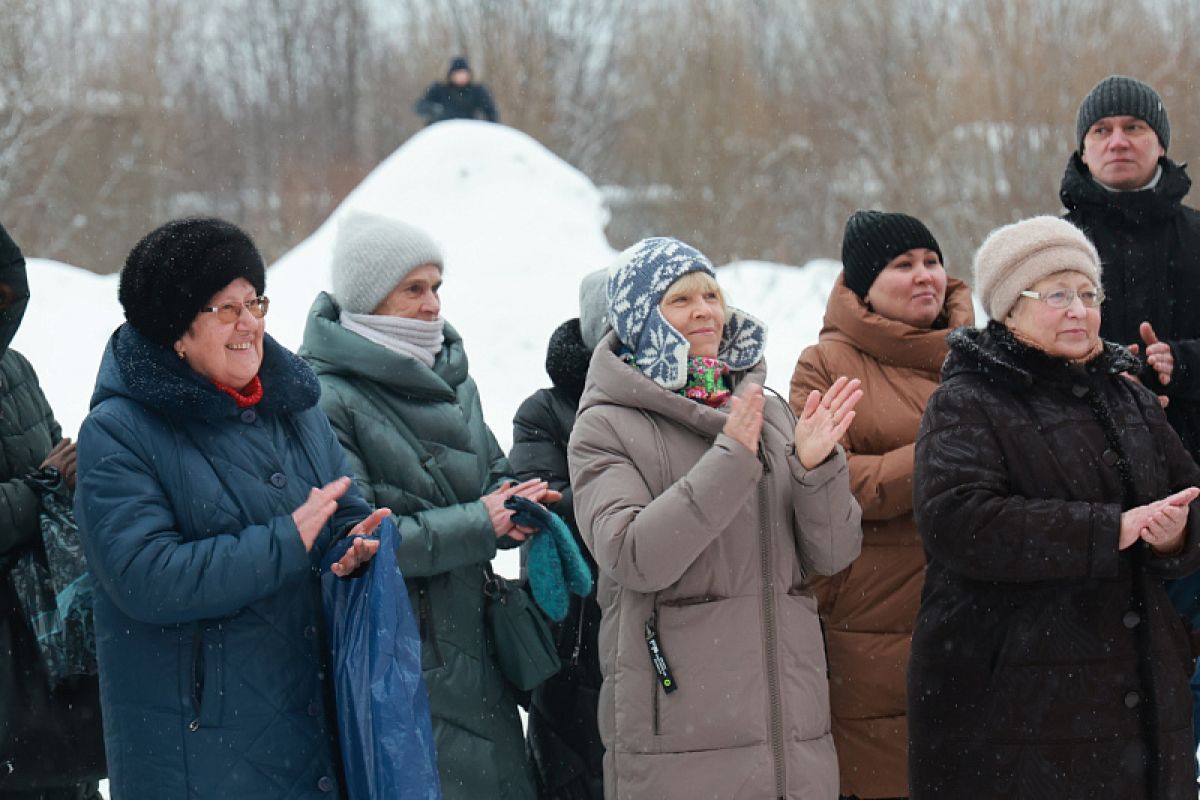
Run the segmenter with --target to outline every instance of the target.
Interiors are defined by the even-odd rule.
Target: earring
[[[181,360],[185,360],[185,355],[184,351],[178,350],[176,352],[175,350],[177,357]]]

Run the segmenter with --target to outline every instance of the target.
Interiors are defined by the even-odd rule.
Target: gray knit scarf
[[[432,369],[437,355],[441,351],[444,338],[443,331],[443,321],[440,317],[432,322],[393,316],[351,313],[343,310],[340,314],[340,323],[346,329],[401,355],[414,358]]]

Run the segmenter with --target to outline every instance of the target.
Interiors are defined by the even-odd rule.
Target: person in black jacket
[[[602,682],[597,642],[601,614],[594,591],[584,599],[571,594],[571,606],[564,621],[553,626],[563,669],[532,692],[526,742],[534,763],[540,800],[603,800],[603,748],[595,716]],[[562,493],[562,499],[549,507],[566,521],[595,578],[598,568],[581,537],[575,520],[567,459],[567,448],[593,351],[608,330],[606,290],[607,272],[601,269],[586,276],[580,287],[581,317],[566,321],[552,333],[546,356],[546,369],[554,385],[537,391],[523,402],[514,419],[514,443],[508,459],[519,479],[539,478]]]
[[[454,119],[484,119],[491,122],[498,122],[498,114],[490,93],[485,85],[474,83],[471,70],[466,57],[460,56],[452,59],[445,82],[436,82],[429,87],[423,97],[415,106],[416,113],[425,118],[428,124]]]
[[[50,474],[51,467],[73,490],[76,476],[76,447],[61,431],[30,363],[9,345],[20,326],[30,299],[24,256],[4,228],[0,226],[0,654],[0,797],[14,800],[100,800],[96,780],[105,774],[98,685],[95,678],[70,678],[53,688],[37,654],[31,629],[18,606],[10,570],[16,560],[39,534],[39,499],[26,478]]]
[[[1070,797],[1175,800],[1195,798],[1188,650],[1184,626],[1167,599],[1163,582],[1200,568],[1200,471],[1169,426],[1155,395],[1124,375],[1137,363],[1126,348],[1100,339],[1101,265],[1095,249],[1077,227],[1045,215],[1000,228],[989,236],[975,257],[975,286],[992,321],[984,330],[960,328],[949,336],[950,351],[918,432],[914,461],[914,513],[929,561],[908,671],[910,797],[985,800]]]
[[[1130,347],[1143,357],[1137,373],[1142,383],[1167,400],[1166,415],[1192,456],[1200,461],[1200,212],[1182,203],[1192,184],[1184,166],[1166,157],[1171,132],[1166,109],[1156,90],[1133,78],[1113,74],[1099,82],[1083,100],[1077,115],[1076,134],[1079,148],[1070,158],[1059,193],[1067,210],[1066,219],[1084,230],[1095,245],[1104,264],[1103,285],[1106,298],[1102,310],[1101,337]],[[1200,629],[1200,575],[1173,583],[1169,588],[1173,602],[1195,629]],[[1194,696],[1200,701],[1200,675],[1192,679]],[[1195,734],[1200,741],[1200,723],[1197,719]]]

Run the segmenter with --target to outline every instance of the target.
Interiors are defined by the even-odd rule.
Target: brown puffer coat
[[[569,459],[577,519],[584,539],[599,563],[598,599],[603,612],[599,640],[604,678],[598,714],[605,754],[605,793],[609,800],[799,798],[828,800],[837,794],[836,757],[830,733],[825,659],[814,598],[803,587],[807,574],[834,574],[855,559],[861,538],[860,512],[850,492],[845,455],[839,450],[815,470],[805,471],[791,449],[793,423],[784,402],[768,397],[759,455],[721,433],[727,415],[659,387],[616,356],[613,334],[595,352],[570,444]],[[657,679],[648,648],[647,625],[653,626],[677,690],[667,694]],[[766,367],[761,363],[733,379],[736,384],[762,381]]]
[[[925,558],[912,513],[913,445],[926,402],[937,385],[940,367],[947,353],[946,336],[951,328],[974,323],[970,289],[960,281],[949,280],[942,321],[933,329],[919,329],[875,314],[839,279],[830,295],[819,343],[803,351],[790,384],[792,408],[799,410],[812,389],[824,391],[841,375],[862,379],[864,394],[843,444],[849,454],[850,483],[863,512],[863,543],[861,556],[846,570],[831,578],[814,578],[809,584],[818,597],[826,634],[834,737],[839,757],[841,793],[866,798],[890,798],[907,796],[907,734],[905,720],[905,675],[925,571]]]

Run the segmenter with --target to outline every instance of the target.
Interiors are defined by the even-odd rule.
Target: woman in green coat
[[[333,255],[333,295],[319,294],[310,312],[300,353],[312,363],[322,386],[321,404],[341,442],[368,503],[392,508],[402,538],[396,552],[421,626],[424,679],[428,687],[444,798],[531,798],[535,796],[513,689],[504,681],[489,645],[484,619],[484,570],[499,548],[516,547],[529,531],[514,526],[503,501],[514,492],[537,501],[554,502],[560,496],[539,479],[515,485],[509,464],[484,421],[476,385],[470,376],[461,337],[440,315],[441,253],[427,234],[401,222],[354,211],[341,223]]]

